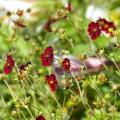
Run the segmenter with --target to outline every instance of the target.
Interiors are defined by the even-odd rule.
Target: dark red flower
[[[36,120],[45,120],[45,118],[41,115],[37,117]]]
[[[11,55],[9,54],[8,53],[6,63],[4,67],[4,72],[5,74],[9,74],[12,70],[13,66],[14,68],[14,64],[15,64],[13,59]]]
[[[70,60],[67,58],[65,58],[62,63],[62,68],[63,66],[64,71],[70,71],[71,63],[70,65]]]
[[[87,30],[92,40],[96,40],[98,36],[99,37],[101,33],[100,25],[98,23],[92,22],[88,25],[88,30]]]
[[[49,74],[51,75],[46,75],[45,79],[46,79],[51,90],[53,92],[57,89],[58,83],[58,82],[55,75],[53,74]]]
[[[53,53],[53,49],[50,45],[49,48],[48,46],[42,54],[41,57],[42,65],[45,66],[50,66],[52,64],[54,57]]]
[[[113,22],[110,22],[103,18],[101,18],[96,22],[98,22],[100,26],[102,31],[107,33],[111,35],[112,36],[113,36],[113,32],[116,28]]]
[[[14,63],[15,64],[13,59],[11,55],[9,53],[7,56],[7,63],[12,67],[14,67]]]
[[[9,74],[12,70],[12,68],[7,62],[4,67],[4,73],[7,74]]]
[[[97,19],[97,24],[98,22],[101,28],[101,30],[106,31],[106,28],[109,27],[104,25],[107,25],[108,21],[106,19],[102,18],[101,17],[98,21]]]
[[[72,11],[72,7],[71,3],[68,3],[66,8],[70,13]]]

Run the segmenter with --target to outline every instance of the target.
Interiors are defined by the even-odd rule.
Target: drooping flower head
[[[19,70],[19,71],[21,74],[25,72],[27,69],[28,68],[30,67],[31,63],[31,61],[29,61],[24,64],[20,65]]]
[[[90,36],[92,40],[96,40],[98,36],[99,37],[101,33],[100,25],[98,23],[92,22],[88,25],[88,30],[87,30],[89,34],[89,36]]]
[[[71,63],[70,65],[70,60],[67,58],[65,58],[62,63],[62,67],[64,70],[65,71],[70,71]]]
[[[41,115],[37,117],[36,120],[45,120],[45,118]]]
[[[12,68],[13,68],[15,63],[14,62],[13,58],[12,58],[11,54],[8,54],[7,57],[6,64],[5,62],[4,68],[4,72],[5,74],[9,74],[12,70]]]
[[[57,19],[56,18],[52,18],[48,20],[44,26],[44,29],[48,32],[52,32],[51,25],[56,22],[57,22]]]
[[[51,75],[46,75],[45,79],[46,79],[50,88],[52,92],[56,91],[58,84],[58,82],[55,75],[53,74],[49,74]]]
[[[53,53],[53,49],[50,45],[49,48],[48,46],[42,54],[41,57],[42,65],[45,66],[50,66],[52,64],[54,57]]]

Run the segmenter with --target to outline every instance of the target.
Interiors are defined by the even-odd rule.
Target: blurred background
[[[62,52],[69,56],[76,64],[80,65],[81,60],[81,56],[93,57],[98,51],[103,52],[115,61],[119,64],[120,60],[120,48],[118,44],[120,40],[120,0],[65,0],[0,0],[0,66],[0,120],[34,120],[38,114],[43,114],[46,118],[46,120],[50,120],[50,112],[54,116],[58,116],[51,120],[55,120],[68,120],[70,114],[70,120],[91,120],[90,113],[92,114],[90,110],[85,108],[81,102],[77,104],[75,102],[70,94],[67,94],[68,90],[66,90],[62,84],[64,77],[60,77],[58,74],[59,81],[60,86],[56,94],[56,97],[61,105],[63,101],[65,95],[66,97],[62,112],[58,107],[55,102],[51,96],[49,89],[44,80],[44,76],[52,71],[54,72],[56,67],[54,64],[53,68],[47,69],[41,66],[40,56],[45,48],[50,45],[54,48],[56,54],[56,58],[60,57]],[[112,85],[119,84],[120,78],[120,73],[116,71],[115,65],[109,66],[109,71],[105,69],[101,70],[96,73],[91,74],[92,81],[97,81],[100,89],[107,97],[107,101],[114,103],[115,98],[118,110],[115,112],[117,117],[112,119],[108,111],[108,117],[105,117],[109,120],[120,120],[120,107],[119,94],[116,98],[114,92],[111,92]],[[95,41],[92,47],[88,35],[87,30],[88,24],[92,21],[96,21],[100,17],[104,18],[110,21],[113,21],[116,27],[116,36],[112,37],[106,35],[102,35]],[[21,76],[19,76],[15,68],[10,75],[6,76],[3,75],[3,69],[6,59],[6,55],[11,52],[18,68],[23,64],[29,61],[31,61],[33,69],[28,70],[27,74],[30,76],[30,80],[32,83],[27,80],[22,80],[28,83],[23,85]],[[85,84],[89,84],[89,75],[85,75],[86,80],[83,78],[86,83],[82,82],[80,83],[82,87],[85,85],[87,86],[85,89],[88,98],[88,102],[95,110],[96,119],[91,119],[94,120],[104,120],[104,114],[102,119],[101,112],[93,103],[100,99],[101,99],[95,92],[92,88],[93,84],[91,84],[88,86]],[[100,75],[108,79],[108,83],[104,82],[99,84],[99,79],[98,79]],[[72,10],[68,12],[66,9],[69,1],[72,6]],[[105,106],[103,110],[103,115],[105,111],[109,106]],[[33,90],[34,86],[39,92],[39,94]],[[94,62],[95,59],[91,62],[97,65],[98,61]],[[72,90],[76,90],[76,86],[73,86]],[[13,96],[17,96],[17,100],[16,98],[15,101]],[[39,86],[37,83],[36,78],[39,82]],[[6,79],[7,83],[3,81]],[[50,26],[47,24],[50,22]],[[113,96],[112,98],[109,96]]]

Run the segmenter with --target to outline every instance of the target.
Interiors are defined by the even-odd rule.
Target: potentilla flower
[[[7,74],[9,74],[12,70],[12,68],[7,62],[4,67],[4,73]]]
[[[37,117],[36,120],[45,120],[45,118],[41,115]]]
[[[5,74],[9,74],[12,70],[13,66],[14,68],[14,64],[15,64],[13,59],[11,55],[9,54],[8,53],[6,63],[4,67],[4,72]]]
[[[65,58],[62,63],[62,68],[63,66],[64,71],[70,71],[71,63],[70,65],[70,60],[67,58]]]
[[[53,74],[49,74],[51,75],[46,75],[45,79],[46,79],[51,90],[53,92],[57,89],[58,83],[58,82],[55,75]]]
[[[106,31],[106,29],[108,26],[107,25],[108,21],[106,19],[102,18],[101,18],[97,20],[97,24],[98,22],[101,28],[101,30]],[[105,27],[105,25],[106,25],[106,26]]]
[[[100,26],[102,31],[107,33],[111,35],[112,37],[113,35],[113,30],[114,32],[116,28],[113,22],[110,22],[103,18],[101,18],[96,22],[98,22]]]
[[[116,28],[113,23],[114,22],[108,22],[106,26],[109,26],[107,27],[106,28],[106,33],[110,34],[110,36],[114,36],[114,32]]]
[[[100,25],[98,23],[92,22],[88,25],[88,30],[87,30],[92,40],[96,40],[98,36],[99,37],[101,33]]]
[[[13,59],[11,55],[9,53],[7,56],[7,63],[12,67],[14,67],[14,63],[15,64]]]
[[[53,49],[50,45],[49,48],[48,46],[42,54],[41,57],[42,65],[45,66],[50,66],[52,64],[54,57],[53,53]]]

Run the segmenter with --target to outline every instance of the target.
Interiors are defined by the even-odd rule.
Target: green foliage
[[[4,15],[0,20],[0,89],[0,120],[35,120],[37,116],[41,115],[45,117],[46,120],[120,120],[120,99],[119,101],[120,93],[120,41],[119,39],[120,35],[120,16],[118,8],[120,3],[119,0],[110,0],[109,2],[104,0],[93,0],[91,3],[91,0],[71,0],[72,10],[71,12],[66,11],[64,5],[64,1],[54,0],[40,0],[35,3],[31,9],[30,19],[26,21],[25,16],[19,16],[19,20],[27,27],[21,27],[17,25],[12,21],[13,25],[12,26],[5,23],[6,18],[8,21],[11,16]],[[48,82],[45,80],[45,76],[55,72],[55,63],[49,67],[42,66],[40,57],[44,50],[47,46],[52,46],[54,50],[55,60],[53,61],[57,61],[61,68],[61,61],[63,60],[63,56],[72,56],[81,62],[81,65],[77,66],[80,69],[74,73],[64,72],[62,76],[56,74],[58,82],[58,87],[55,92],[51,92]],[[106,35],[107,34],[103,33],[94,41],[90,38],[87,31],[88,25],[92,20],[86,18],[86,11],[89,5],[93,4],[96,8],[101,6],[106,9],[108,16],[109,20],[114,22],[117,28],[114,37]],[[98,72],[87,69],[85,62],[86,59],[92,57],[96,57],[99,59],[102,55],[110,62],[103,64],[102,70],[98,68]],[[4,68],[6,61],[6,57],[8,53],[11,53],[15,61],[15,65],[11,73],[7,75],[4,72]],[[44,25],[53,18],[57,18],[59,20],[57,22],[53,22],[51,25],[52,32],[48,32],[48,31],[44,29]],[[28,60],[32,62],[22,74],[19,70],[21,65],[24,65]],[[13,12],[12,15],[14,16],[17,14]]]

